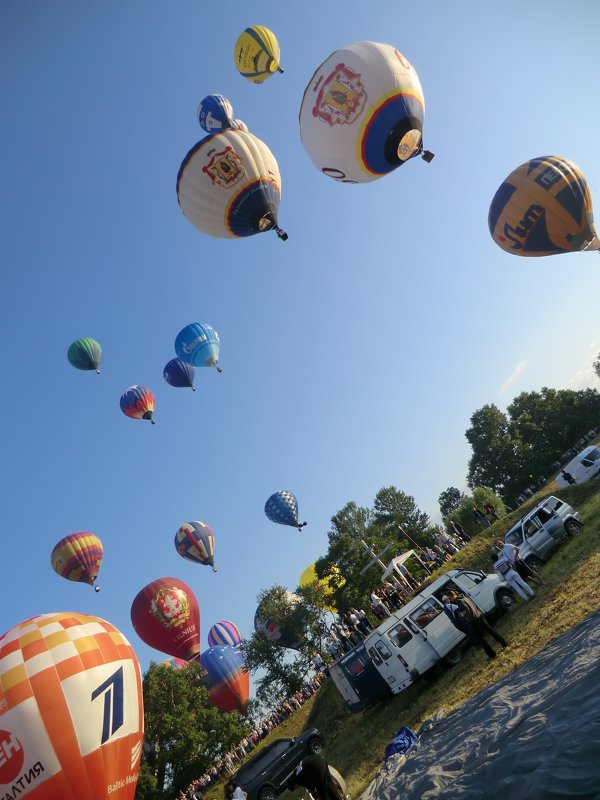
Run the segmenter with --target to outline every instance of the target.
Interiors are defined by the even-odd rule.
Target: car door
[[[277,742],[274,748],[273,759],[271,766],[266,775],[271,783],[278,787],[282,785],[294,768],[290,765],[293,760],[294,748],[294,739],[286,739]]]
[[[401,691],[407,681],[411,683],[409,672],[405,664],[395,656],[388,644],[381,639],[377,639],[372,644],[368,651],[373,662],[394,693]]]
[[[524,536],[531,549],[541,556],[546,557],[549,552],[555,547],[556,541],[556,537],[551,535],[547,527],[546,528],[536,512],[524,520],[523,525]],[[551,530],[556,530],[555,526],[551,526]]]
[[[465,635],[454,626],[444,612],[441,601],[432,596],[426,599],[408,615],[411,625],[411,629],[417,632],[430,651],[422,650],[423,656],[422,663],[426,664],[428,660],[433,659],[432,664],[445,655],[463,639]],[[418,668],[420,673],[429,667]]]

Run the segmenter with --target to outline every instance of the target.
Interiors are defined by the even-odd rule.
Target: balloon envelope
[[[221,94],[212,94],[204,98],[198,106],[198,120],[201,127],[204,131],[210,134],[231,127],[233,122],[233,109],[229,100]]]
[[[234,118],[232,122],[232,126],[231,127],[235,129],[240,130],[247,132],[249,132],[249,129],[247,124],[242,120],[238,118]]]
[[[229,621],[221,621],[214,624],[210,629],[208,633],[208,641],[209,647],[214,647],[222,645],[235,646],[241,642],[242,638],[239,628],[233,623]]]
[[[176,358],[169,361],[165,366],[163,371],[163,375],[167,383],[175,387],[180,388],[188,387],[195,391],[193,385],[195,374],[194,367],[190,364],[186,363],[179,358]]]
[[[297,500],[293,493],[287,490],[282,490],[270,496],[266,502],[265,507],[265,514],[271,521],[300,529],[307,523],[299,523],[298,514],[298,505]]]
[[[572,161],[556,156],[544,156],[526,162],[513,171],[500,186],[491,202],[488,218],[489,229],[493,239],[504,251],[523,256],[543,256],[585,250],[600,250],[600,243],[594,229],[591,195],[583,173]]]
[[[131,618],[132,624],[138,635],[146,644],[169,655],[189,661],[198,655],[200,648],[200,612],[197,600],[191,588],[182,581],[176,578],[165,577],[157,579],[144,587],[134,598],[131,609]]]
[[[335,51],[318,68],[305,89],[299,116],[302,144],[316,167],[327,176],[341,182],[358,183],[373,181],[391,172],[422,151],[422,134],[425,106],[421,85],[416,72],[409,62],[391,45],[367,41],[360,41]],[[434,156],[427,153],[427,161]]]
[[[70,363],[79,370],[95,370],[99,373],[99,366],[102,350],[100,344],[92,338],[81,338],[72,343],[68,350],[67,356]]]
[[[219,358],[220,342],[218,333],[209,325],[205,323],[195,322],[188,325],[180,331],[175,340],[175,350],[179,359],[196,367],[217,367]]]
[[[175,536],[175,547],[177,551],[182,557],[195,563],[210,566],[216,571],[214,564],[214,536],[211,530],[204,522],[198,521],[194,521],[183,524],[178,530]]]
[[[236,239],[250,236],[274,229],[280,238],[286,239],[287,235],[278,227],[278,210],[281,193],[281,180],[277,162],[267,145],[252,134],[240,129],[229,129],[203,139],[190,150],[181,164],[177,178],[177,198],[183,213],[190,222],[201,231],[214,237]]]
[[[176,669],[176,670],[185,668],[189,662],[186,660],[178,658],[171,658],[161,662],[161,666],[166,666],[170,668]]]
[[[323,589],[325,595],[329,598],[333,596],[334,590],[327,579],[319,579],[316,572],[315,562],[306,568],[302,573],[299,579],[299,586],[309,586],[315,584]],[[324,607],[336,614],[337,610],[332,601]],[[345,580],[341,578],[340,570],[336,566],[332,571],[336,576],[340,576],[340,583],[344,584]]]
[[[268,617],[259,604],[256,610],[254,618],[254,626],[256,631],[261,634],[270,642],[275,645],[285,647],[292,649],[297,649],[298,643],[293,633],[273,619]],[[286,592],[286,598],[288,602],[292,606],[299,602],[300,597],[290,592]]]
[[[284,72],[279,68],[280,56],[280,48],[274,33],[264,26],[257,25],[246,28],[238,38],[234,47],[234,64],[242,76],[251,82],[259,84],[263,82],[277,71]]]
[[[0,798],[14,798],[24,796],[44,800],[133,800],[143,743],[143,703],[139,663],[129,642],[113,625],[97,617],[72,611],[36,616],[15,626],[0,639]]]
[[[51,563],[53,568],[58,575],[71,581],[87,583],[94,586],[102,562],[103,550],[101,540],[93,534],[88,532],[76,532],[66,536],[56,544],[51,553]],[[97,592],[100,587],[95,587]]]
[[[153,393],[145,387],[139,385],[135,385],[130,387],[121,395],[120,402],[121,411],[130,418],[150,420],[154,425],[153,415],[155,404]]]
[[[209,699],[212,704],[225,711],[242,710],[249,697],[249,675],[245,665],[245,660],[239,649],[229,646],[217,646],[208,648],[201,656],[201,662],[208,675],[208,679],[212,685],[209,691]]]

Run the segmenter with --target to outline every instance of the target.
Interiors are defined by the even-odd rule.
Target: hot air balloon
[[[249,133],[249,128],[247,124],[242,120],[238,118],[234,118],[231,127],[235,129],[244,131]]]
[[[188,387],[195,391],[193,384],[195,373],[194,367],[178,358],[170,360],[165,366],[163,371],[163,375],[167,383],[178,388]]]
[[[218,571],[214,564],[214,536],[211,530],[204,522],[198,521],[192,521],[181,526],[175,535],[175,547],[177,551],[182,557],[195,563],[206,565],[212,567],[213,572]]]
[[[171,658],[161,662],[161,666],[165,666],[177,670],[185,668],[189,662],[186,660],[178,658]]]
[[[78,369],[83,370],[94,370],[100,375],[99,364],[102,351],[100,344],[92,338],[80,338],[72,343],[69,348],[67,354],[68,359],[71,364]]]
[[[500,186],[490,205],[488,223],[493,240],[505,251],[522,256],[542,256],[586,250],[600,250],[600,242],[594,228],[591,196],[584,175],[576,165],[567,159],[556,156],[545,156],[530,160],[513,171]]]
[[[315,566],[315,562],[306,568],[302,573],[299,579],[299,587],[316,585],[321,588],[328,599],[333,596],[334,590],[327,579],[319,579],[316,573]],[[346,582],[341,576],[341,574],[337,567],[333,567],[330,572],[334,575],[342,586]],[[325,609],[337,614],[337,610],[333,602],[328,602]]]
[[[96,535],[86,532],[76,532],[66,536],[56,544],[51,553],[51,563],[54,570],[62,577],[72,581],[87,583],[93,586],[97,593],[100,589],[99,585],[94,586],[102,561],[103,553],[102,543]]]
[[[221,645],[226,645],[234,647],[240,643],[242,639],[241,633],[238,627],[233,623],[229,621],[221,621],[214,624],[210,629],[208,633],[208,641],[209,647],[215,647]]]
[[[224,711],[243,710],[245,704],[248,700],[250,687],[249,676],[242,653],[236,648],[229,646],[217,646],[208,648],[201,656],[201,664],[207,672],[211,687],[209,691],[209,701],[214,705]]]
[[[125,637],[111,624],[97,617],[74,612],[61,612],[36,616],[11,628],[0,640],[0,797],[7,799],[25,796],[41,800],[134,800],[143,743],[143,706],[140,667],[133,649]]]
[[[175,340],[175,350],[178,356],[183,362],[188,363],[196,367],[215,367],[219,373],[223,370],[218,366],[220,343],[219,335],[209,324],[196,322],[188,325],[180,331]]]
[[[307,522],[299,523],[297,498],[289,491],[285,490],[281,490],[270,496],[266,502],[265,507],[265,514],[273,522],[297,528],[300,532]]]
[[[292,649],[298,649],[298,643],[294,634],[278,621],[269,616],[260,604],[256,610],[254,618],[254,626],[256,631],[261,634],[271,643],[275,645]],[[290,592],[286,592],[285,597],[288,607],[292,608],[298,603],[300,599],[297,595]]]
[[[155,404],[153,393],[145,387],[138,385],[133,385],[126,390],[121,396],[120,401],[120,407],[124,414],[132,418],[150,420],[154,425],[153,415]]]
[[[233,109],[229,100],[221,94],[212,94],[204,98],[198,106],[197,110],[200,127],[207,133],[211,134],[228,128],[233,127]]]
[[[134,598],[131,609],[131,620],[136,633],[146,644],[169,655],[189,661],[196,657],[200,650],[200,612],[197,600],[191,588],[178,578],[160,578],[145,586]]]
[[[277,162],[267,145],[251,133],[238,129],[229,129],[204,138],[189,151],[181,164],[177,178],[177,198],[183,213],[194,226],[206,234],[219,238],[237,239],[272,230],[284,241],[288,235],[278,226],[278,210],[281,192],[281,180]]]
[[[300,132],[303,145],[314,164],[324,174],[340,182],[361,183],[375,180],[391,172],[419,153],[427,161],[431,161],[433,154],[423,150],[422,133],[425,105],[419,78],[410,63],[391,45],[362,40],[337,50],[324,61],[314,74],[305,90],[300,112]]]
[[[253,83],[260,84],[276,72],[284,73],[279,65],[280,59],[280,48],[274,33],[269,29],[263,26],[255,25],[245,29],[236,41],[234,49],[234,64],[242,76]]]

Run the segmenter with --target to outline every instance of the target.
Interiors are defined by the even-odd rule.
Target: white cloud
[[[502,385],[499,390],[499,394],[504,394],[508,389],[526,369],[528,365],[528,361],[525,360],[518,363],[509,377]]]
[[[593,363],[588,363],[587,365],[579,370],[571,376],[561,388],[575,390],[575,391],[589,388],[600,389],[600,381],[593,368]]]

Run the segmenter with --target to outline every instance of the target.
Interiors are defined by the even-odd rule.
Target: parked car
[[[579,484],[583,483],[600,475],[600,447],[596,446],[589,446],[584,449],[573,459],[556,475],[555,480],[560,488],[566,488],[570,485],[571,481],[566,480],[563,476],[563,472],[568,474],[572,478],[572,482]]]
[[[305,756],[322,752],[324,742],[317,728],[312,728],[292,739],[278,739],[271,742],[263,748],[252,758],[241,766],[231,778],[247,793],[247,800],[272,800],[278,795],[283,792],[293,772],[300,764]]]
[[[387,682],[382,676],[373,663],[365,648],[363,641],[344,654],[328,669],[334,684],[351,711],[359,711],[391,696],[391,691]]]
[[[451,665],[457,663],[461,657],[460,644],[466,635],[457,629],[443,611],[442,597],[451,588],[470,598],[485,615],[495,610],[508,610],[515,602],[514,592],[497,575],[473,570],[453,569],[422,589],[418,594],[365,638],[365,646],[373,662],[390,687],[393,694],[403,692],[415,680],[441,661]]]
[[[516,523],[507,533],[504,538],[507,543],[518,546],[521,559],[525,561],[531,569],[537,571],[552,552],[567,536],[575,535],[580,529],[583,523],[580,514],[572,507],[555,496],[550,496],[538,504]]]

